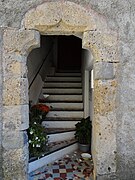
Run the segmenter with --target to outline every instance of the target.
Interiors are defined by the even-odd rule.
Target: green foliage
[[[85,119],[83,119],[75,125],[76,127],[75,137],[78,141],[79,143],[84,144],[90,144],[91,142],[91,137],[92,127],[90,119],[90,117],[89,117]]]
[[[30,157],[39,157],[43,154],[48,150],[47,144],[48,140],[47,134],[45,132],[44,126],[43,128],[40,124],[34,124],[31,126],[30,127],[28,131],[29,143],[29,147]]]
[[[45,131],[45,127],[44,127],[41,125],[42,121],[42,115],[46,116],[45,115],[48,113],[44,113],[40,110],[32,107],[31,106],[29,114],[30,126],[27,132],[28,132],[29,144],[29,149],[30,157],[39,157],[44,155],[48,150],[48,137],[46,132]]]

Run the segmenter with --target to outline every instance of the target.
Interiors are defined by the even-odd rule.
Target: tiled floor
[[[74,152],[71,154],[67,155],[61,159],[58,160],[51,164],[49,164],[29,174],[29,180],[92,180],[92,173],[93,165],[92,160],[85,160],[81,158],[80,152]]]

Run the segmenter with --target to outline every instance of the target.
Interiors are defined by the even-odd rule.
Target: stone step
[[[60,83],[62,82],[47,82],[45,83],[44,84],[44,88],[53,87],[55,88],[60,87],[72,87],[73,89],[73,87],[77,88],[81,88],[82,87],[82,83],[78,82],[69,82],[71,83],[66,82]]]
[[[58,120],[65,119],[69,119],[69,118],[73,120],[76,119],[82,119],[83,117],[83,111],[50,111],[46,116],[45,120],[46,118],[46,120],[51,119],[60,119]]]
[[[70,132],[63,132],[59,133],[51,134],[48,135],[48,141],[49,143],[52,142],[62,141],[70,139],[73,139],[75,135],[74,136],[75,132],[76,131],[72,131]]]
[[[52,147],[48,153],[47,152],[45,156],[38,159],[36,159],[32,162],[29,163],[28,173],[32,173],[31,172],[36,170],[41,167],[43,167],[43,166],[53,162],[67,154],[77,150],[78,148],[78,142],[77,144],[76,140],[72,139],[74,140],[69,140],[69,142],[65,142],[64,144],[64,142],[58,145],[56,144],[52,144],[53,149]]]
[[[63,69],[65,70],[61,69],[59,69],[55,72],[60,73],[80,73],[82,72],[78,69]]]
[[[76,120],[78,119],[74,120],[63,120],[65,119],[61,120],[56,120],[58,119],[53,120],[49,119],[51,120],[46,120],[42,122],[42,125],[46,128],[66,128],[64,129],[69,128],[75,128],[75,123],[76,125],[79,121],[80,123],[80,119]]]
[[[70,110],[83,110],[83,103],[77,102],[78,103],[74,102],[76,103],[65,102],[67,103],[61,102],[52,102],[48,103],[44,103],[52,109],[50,110],[67,110],[65,111]]]
[[[48,95],[50,96],[46,98],[46,102],[82,102],[82,95]]]
[[[62,73],[58,72],[60,73],[56,72],[55,75],[56,76],[60,76],[64,77],[68,76],[69,78],[69,76],[74,77],[80,77],[81,75],[81,73],[71,72],[73,73],[69,72],[62,72],[64,73],[60,72]]]
[[[81,77],[55,77],[57,76],[49,77],[47,76],[45,80],[45,82],[68,82],[70,81],[73,82],[71,81],[76,82],[81,82]]]
[[[42,93],[51,94],[82,94],[82,88],[46,88],[42,90],[44,92]]]
[[[75,128],[45,128],[45,132],[49,135],[50,134],[55,134],[62,133],[71,132],[75,131]]]

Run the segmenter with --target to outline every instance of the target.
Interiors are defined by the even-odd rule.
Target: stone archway
[[[91,51],[94,58],[93,66],[94,68],[94,82],[95,86],[94,95],[94,108],[93,131],[93,156],[95,171],[95,178],[100,179],[108,178],[113,175],[115,175],[116,169],[116,113],[115,115],[116,105],[117,73],[118,62],[119,62],[117,54],[117,33],[111,31],[108,27],[105,19],[92,10],[90,9],[86,9],[72,2],[46,2],[28,11],[23,18],[21,29],[7,29],[3,31],[3,106],[3,143],[3,172],[6,180],[17,177],[21,179],[27,179],[27,166],[28,162],[27,153],[27,143],[25,131],[28,127],[28,97],[27,99],[28,92],[26,72],[26,60],[28,52],[38,46],[39,46],[39,33],[43,35],[74,35],[82,38],[82,47]],[[7,142],[7,137],[11,136],[9,142]],[[11,166],[13,172],[10,172]],[[17,114],[14,118],[13,114]]]

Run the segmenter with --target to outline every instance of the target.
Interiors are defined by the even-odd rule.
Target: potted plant
[[[90,150],[91,140],[92,124],[91,125],[90,117],[87,117],[85,120],[84,118],[74,126],[76,126],[75,138],[78,140],[79,145],[79,149],[83,152],[88,152]]]

